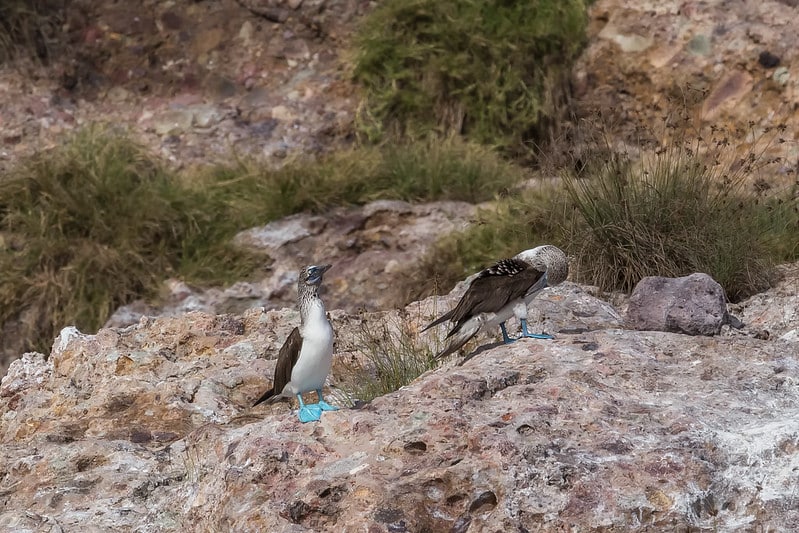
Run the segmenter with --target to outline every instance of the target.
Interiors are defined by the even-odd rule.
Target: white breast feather
[[[324,306],[319,302],[311,306],[300,333],[303,339],[302,346],[299,357],[292,371],[291,382],[286,386],[292,388],[292,394],[313,391],[322,387],[331,368],[333,351],[333,331],[326,317]]]

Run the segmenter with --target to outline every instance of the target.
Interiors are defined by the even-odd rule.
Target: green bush
[[[45,349],[58,329],[70,323],[82,329],[96,330],[117,307],[139,297],[153,294],[164,277],[178,273],[185,265],[194,270],[196,279],[211,281],[234,279],[253,261],[241,252],[232,249],[222,238],[231,236],[213,232],[214,223],[219,215],[201,193],[181,186],[173,175],[143,149],[124,135],[100,128],[91,128],[82,131],[55,150],[40,153],[0,178],[0,324],[15,317],[22,320],[30,348]],[[212,269],[195,265],[208,262],[209,255],[216,261]]]
[[[414,200],[452,199],[478,201],[490,198],[495,187],[509,187],[527,174],[486,148],[456,140],[379,148],[367,147],[334,154],[316,161],[294,161],[277,170],[253,160],[177,175],[122,133],[99,127],[83,129],[56,149],[36,155],[0,177],[0,325],[11,319],[24,322],[23,335],[30,340],[28,347],[45,350],[60,327],[73,323],[83,330],[96,330],[117,307],[138,298],[154,296],[165,276],[177,276],[196,284],[218,284],[245,278],[265,259],[231,246],[234,233],[300,211],[323,211],[332,206],[364,203],[379,198]]]
[[[433,131],[462,134],[479,143],[501,147],[513,154],[529,152],[529,143],[540,138],[546,124],[556,118],[570,66],[585,41],[586,7],[584,0],[540,0],[501,2],[481,0],[385,0],[364,18],[356,38],[354,77],[365,89],[364,101],[359,113],[360,132],[371,140],[379,140],[387,134],[419,138]]]
[[[516,184],[528,176],[526,171],[502,158],[489,148],[453,138],[381,147],[364,146],[331,154],[317,160],[295,160],[276,170],[256,160],[241,160],[233,165],[215,168],[210,172],[211,188],[236,207],[235,212],[251,215],[240,222],[242,228],[303,211],[322,211],[332,206],[361,204],[378,199],[396,199],[410,201],[455,200],[477,202],[490,199],[496,191]]]
[[[578,216],[571,227],[571,251],[578,261],[572,266],[581,280],[598,285],[601,289],[629,291],[645,276],[680,276],[695,272],[705,272],[721,283],[731,300],[736,301],[769,287],[772,282],[775,263],[794,258],[798,251],[796,201],[784,196],[763,197],[751,188],[752,174],[769,163],[761,152],[750,152],[740,158],[735,157],[723,133],[715,130],[710,136],[687,138],[682,131],[665,147],[639,159],[624,153],[615,153],[587,175],[574,173],[565,174],[565,186]]]

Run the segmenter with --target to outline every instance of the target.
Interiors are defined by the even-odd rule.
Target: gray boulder
[[[716,335],[720,333],[722,325],[728,321],[725,292],[722,287],[708,275],[703,273],[695,273],[688,276],[677,278],[655,277],[646,277],[637,284],[630,298],[626,315],[627,326],[634,329],[672,332],[693,335]]]

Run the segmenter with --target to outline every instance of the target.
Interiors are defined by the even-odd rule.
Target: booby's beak
[[[330,264],[323,265],[316,265],[309,268],[309,275],[307,283],[312,284],[320,284],[322,280],[322,277],[325,272],[333,266]]]

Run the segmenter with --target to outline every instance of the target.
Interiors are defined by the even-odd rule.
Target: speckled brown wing
[[[279,395],[291,379],[292,370],[298,359],[302,345],[302,337],[300,334],[299,328],[295,327],[290,334],[280,349],[275,369],[273,387],[264,393],[253,405],[257,405],[263,402],[272,403],[282,398]]]
[[[516,299],[524,297],[527,292],[545,273],[518,259],[504,259],[482,271],[474,280],[455,308],[451,311],[450,320],[456,324],[446,337],[449,337],[458,332],[463,324],[471,318],[482,313],[491,313],[500,311],[504,306]]]

